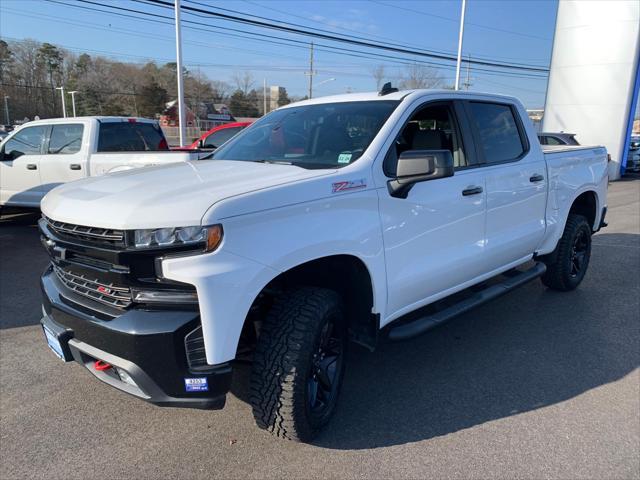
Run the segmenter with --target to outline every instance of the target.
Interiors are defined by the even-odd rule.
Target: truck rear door
[[[547,194],[546,163],[537,141],[532,146],[528,140],[527,132],[516,107],[512,104],[482,101],[464,102],[485,176],[487,205],[486,232],[486,250],[484,254],[492,269],[503,267],[532,254],[541,242],[545,231],[545,214]]]
[[[45,153],[42,157],[40,172],[43,192],[46,193],[57,185],[82,178],[87,175],[88,144],[88,126],[80,122],[73,122],[71,119],[69,123],[51,125],[45,147]]]

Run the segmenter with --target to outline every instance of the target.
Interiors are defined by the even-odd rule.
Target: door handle
[[[483,188],[480,186],[471,186],[462,191],[462,196],[467,196],[479,194],[483,192]]]
[[[27,164],[26,167],[29,170],[37,170],[37,165],[35,164]]]
[[[535,174],[531,176],[529,180],[533,183],[535,182],[539,182],[544,180],[544,176],[540,174]]]
[[[70,164],[70,169],[73,170],[81,170],[81,165],[79,164]]]

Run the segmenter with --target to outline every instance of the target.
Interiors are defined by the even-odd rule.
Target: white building
[[[576,134],[578,141],[585,145],[605,145],[611,156],[609,175],[613,180],[619,178],[628,153],[628,144],[633,122],[633,116],[640,86],[640,0],[594,0],[590,1],[574,0],[560,0],[558,10],[549,81],[542,130],[549,132],[569,131]]]

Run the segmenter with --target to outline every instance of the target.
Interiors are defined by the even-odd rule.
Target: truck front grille
[[[98,280],[93,280],[83,275],[74,274],[55,265],[53,265],[54,272],[62,284],[67,288],[78,294],[107,305],[121,309],[126,308],[132,304],[131,292],[129,288],[115,285],[102,283]]]
[[[98,243],[116,246],[124,246],[124,241],[125,235],[123,230],[109,229],[77,225],[53,220],[45,216],[43,216],[47,223],[48,227],[60,236],[79,240],[86,242]]]

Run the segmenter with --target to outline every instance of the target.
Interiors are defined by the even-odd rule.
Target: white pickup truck
[[[402,340],[416,335],[539,276],[548,288],[567,291],[580,285],[589,264],[592,234],[605,224],[607,189],[607,154],[603,147],[565,147],[544,154],[523,106],[511,97],[465,92],[424,90],[398,91],[387,85],[381,92],[320,98],[289,105],[266,115],[219,149],[212,160],[171,165],[86,179],[54,189],[42,200],[41,238],[51,257],[51,266],[42,276],[44,333],[51,349],[64,361],[77,361],[103,382],[158,405],[223,408],[235,360],[252,361],[250,399],[257,425],[281,437],[308,442],[334,413],[345,366],[345,352],[350,341],[374,349],[381,339]]]
[[[156,121],[147,119],[123,117],[77,117],[40,120],[30,122],[12,132],[0,145],[0,206],[38,207],[43,196],[54,187],[60,184],[83,178],[126,169],[197,159],[198,152],[170,151],[163,133]]]

